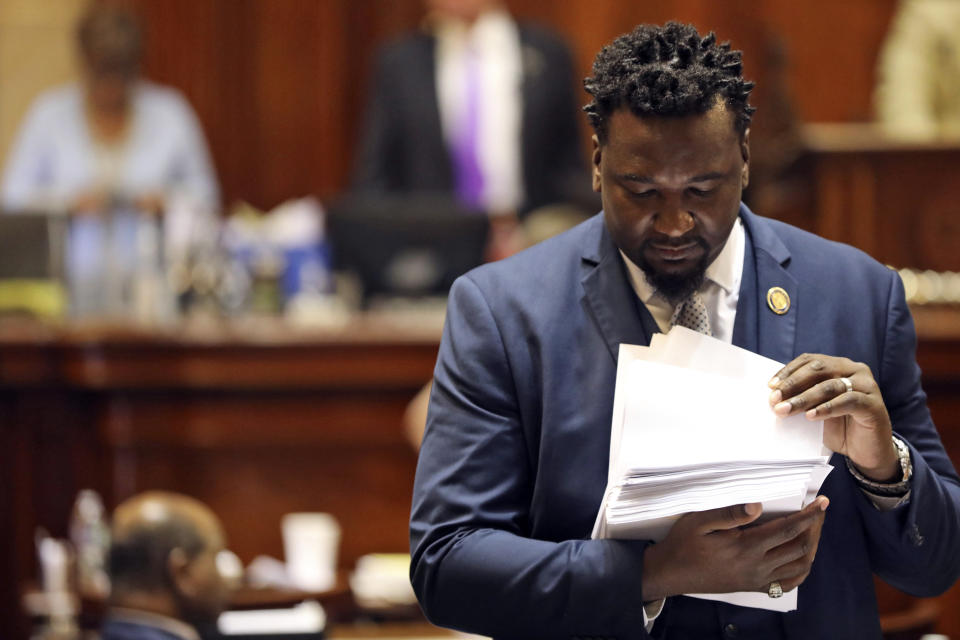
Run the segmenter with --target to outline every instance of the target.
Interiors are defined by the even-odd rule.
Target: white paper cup
[[[332,515],[325,513],[293,513],[282,516],[282,531],[287,569],[290,579],[296,587],[309,591],[324,591],[335,587],[338,550],[341,532],[340,526]]]

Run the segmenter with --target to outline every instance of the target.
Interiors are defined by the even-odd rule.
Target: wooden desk
[[[343,526],[340,565],[351,568],[360,554],[408,551],[408,521],[416,453],[404,438],[400,420],[407,403],[433,374],[441,323],[422,319],[409,323],[367,317],[340,329],[298,331],[273,323],[236,325],[210,330],[138,331],[120,327],[95,326],[53,329],[28,325],[0,325],[0,445],[5,455],[0,474],[0,544],[6,578],[0,581],[0,621],[18,619],[16,588],[34,573],[33,531],[40,524],[56,536],[66,536],[72,501],[80,487],[98,488],[109,507],[148,487],[183,492],[207,502],[224,521],[229,544],[245,563],[261,552],[283,558],[279,518],[289,511],[322,511],[334,514]],[[24,637],[23,623],[2,637]]]
[[[936,141],[918,141],[892,137],[871,124],[816,124],[803,127],[806,162],[810,172],[808,179],[813,196],[809,206],[812,217],[794,221],[824,237],[854,245],[882,262],[896,266],[939,271],[960,271],[960,188],[956,179],[960,166],[960,140]]]

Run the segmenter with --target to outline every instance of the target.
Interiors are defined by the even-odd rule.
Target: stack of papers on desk
[[[779,419],[770,408],[768,381],[780,370],[782,364],[685,328],[675,327],[667,334],[656,334],[649,347],[626,345],[620,347],[611,433],[608,484],[592,537],[662,540],[682,514],[753,502],[763,503],[762,520],[795,512],[813,500],[831,468],[827,463],[830,453],[822,444],[823,422],[811,422],[802,415]],[[796,589],[775,600],[762,593],[712,594],[697,596],[779,611],[796,609]]]

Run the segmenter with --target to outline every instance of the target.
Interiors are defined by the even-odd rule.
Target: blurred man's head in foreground
[[[184,495],[164,492],[147,492],[133,497],[119,505],[114,512],[109,565],[112,589],[111,606],[147,611],[179,619],[199,627],[213,623],[227,603],[228,588],[217,567],[217,554],[224,549],[225,541],[221,524],[213,512],[201,502]]]

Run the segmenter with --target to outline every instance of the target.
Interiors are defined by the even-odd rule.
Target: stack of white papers
[[[763,503],[762,520],[795,512],[813,500],[830,470],[828,450],[822,444],[823,422],[811,422],[801,415],[779,419],[770,408],[768,382],[784,365],[685,328],[675,327],[667,334],[656,334],[649,347],[626,345],[620,347],[611,433],[608,484],[592,537],[662,540],[682,514],[753,502]],[[797,593],[796,589],[775,600],[762,593],[694,594],[689,595],[778,611],[795,610]]]

